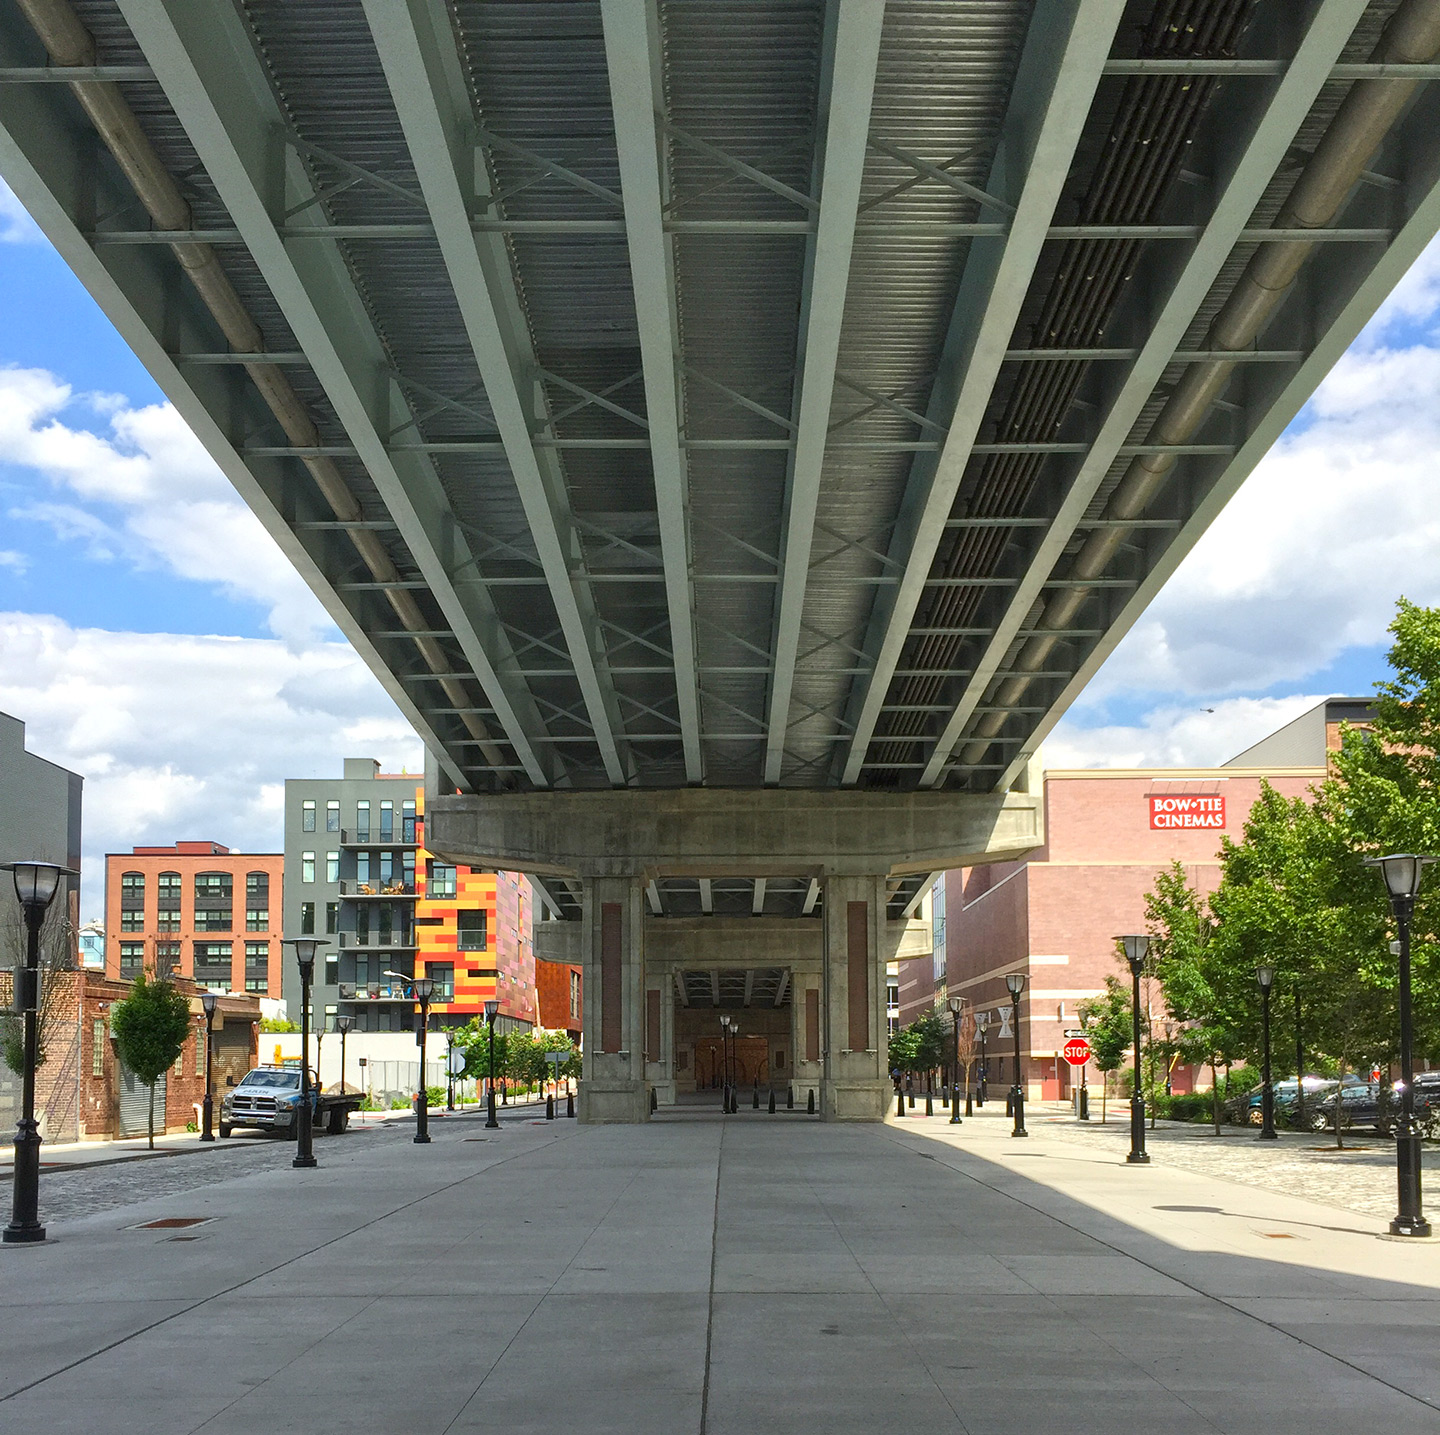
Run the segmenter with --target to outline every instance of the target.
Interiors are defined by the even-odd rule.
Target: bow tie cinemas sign
[[[1224,830],[1225,826],[1225,799],[1223,795],[1180,794],[1150,795],[1147,799],[1149,804],[1150,828],[1155,830],[1202,829]]]

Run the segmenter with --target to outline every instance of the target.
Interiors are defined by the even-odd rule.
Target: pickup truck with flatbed
[[[257,1129],[280,1135],[294,1135],[301,1098],[301,1074],[297,1065],[254,1067],[236,1086],[225,1093],[220,1104],[219,1135],[227,1139],[235,1129]],[[358,1093],[325,1092],[311,1071],[312,1129],[338,1135],[346,1129],[351,1112],[359,1109],[363,1099]]]

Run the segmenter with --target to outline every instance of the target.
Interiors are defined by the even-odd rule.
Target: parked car
[[[1341,1087],[1339,1094],[1341,1127],[1348,1128],[1357,1126],[1372,1128],[1385,1137],[1391,1134],[1398,1109],[1398,1099],[1393,1091],[1376,1082],[1357,1083]],[[1337,1093],[1332,1093],[1319,1103],[1313,1115],[1307,1114],[1311,1129],[1318,1131],[1334,1127]]]
[[[246,1074],[239,1084],[224,1095],[220,1104],[219,1133],[222,1138],[228,1138],[234,1129],[249,1128],[284,1135],[294,1133],[301,1094],[301,1077],[298,1066],[259,1066]],[[313,1070],[309,1073],[314,1129],[339,1134],[347,1128],[350,1113],[358,1109],[363,1097],[339,1092],[324,1094]]]
[[[1297,1102],[1297,1082],[1293,1077],[1274,1082],[1275,1120],[1281,1124],[1292,1124]],[[1335,1089],[1336,1080],[1316,1075],[1307,1075],[1304,1079],[1304,1099],[1307,1121],[1312,1103],[1319,1101]],[[1249,1124],[1260,1125],[1263,1120],[1263,1086],[1249,1094],[1242,1119]],[[1359,1079],[1351,1075],[1344,1078],[1345,1084],[1357,1084]]]

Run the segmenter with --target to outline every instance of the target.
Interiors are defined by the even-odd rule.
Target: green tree
[[[913,1072],[921,1069],[920,1037],[913,1024],[900,1029],[889,1038],[889,1061],[892,1072]]]
[[[124,1064],[149,1086],[149,1149],[154,1146],[154,1090],[156,1082],[178,1059],[190,1027],[189,1002],[172,983],[163,979],[150,979],[142,972],[135,980],[127,997],[112,1007],[112,1025],[118,1053]]]
[[[1093,1062],[1102,1074],[1102,1125],[1106,1119],[1106,1103],[1112,1074],[1122,1066],[1132,1043],[1132,1006],[1130,991],[1112,974],[1105,977],[1105,993],[1102,997],[1083,1001],[1078,1008],[1078,1018],[1091,1048]]]

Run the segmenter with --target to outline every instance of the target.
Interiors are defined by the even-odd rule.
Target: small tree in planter
[[[112,1008],[112,1026],[120,1060],[149,1086],[149,1149],[154,1146],[154,1090],[156,1082],[178,1060],[190,1028],[189,1003],[173,984],[163,979],[148,980],[143,971],[134,981],[129,996]]]

